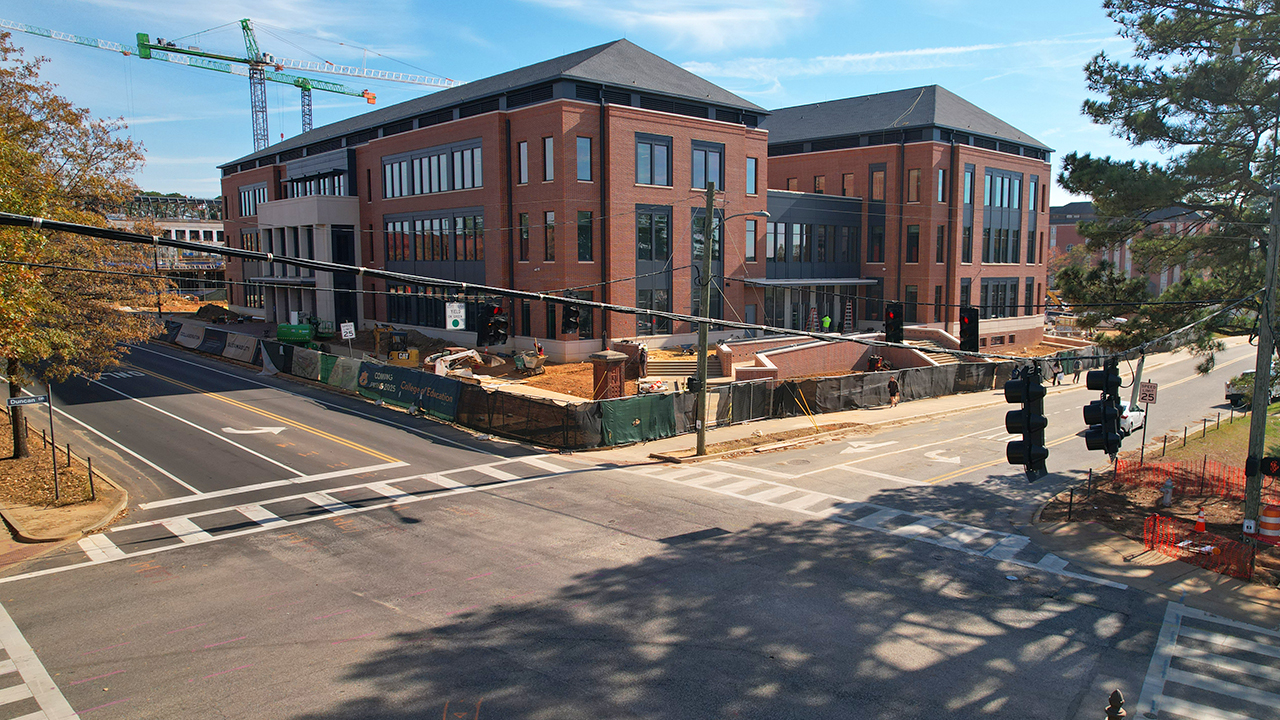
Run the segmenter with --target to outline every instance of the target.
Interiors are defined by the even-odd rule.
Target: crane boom
[[[271,56],[275,66],[303,72],[323,73],[435,87],[444,88],[454,87],[463,83],[452,79],[377,70],[359,67],[336,65],[328,62],[302,61]]]

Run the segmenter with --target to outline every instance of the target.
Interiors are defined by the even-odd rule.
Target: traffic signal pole
[[[1261,510],[1262,469],[1261,460],[1264,450],[1267,413],[1270,400],[1272,357],[1274,353],[1273,318],[1277,272],[1278,245],[1280,245],[1280,185],[1274,185],[1270,188],[1272,196],[1269,236],[1266,259],[1266,280],[1262,305],[1258,315],[1258,343],[1251,410],[1248,452],[1246,463],[1246,481],[1243,531],[1247,533],[1256,532]]]

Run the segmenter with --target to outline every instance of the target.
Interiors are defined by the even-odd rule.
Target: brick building
[[[763,174],[767,134],[756,127],[766,111],[622,39],[321,127],[222,166],[227,237],[233,246],[541,293],[574,289],[579,298],[697,315],[692,267],[700,258],[704,184],[716,182],[721,217],[766,210]],[[369,327],[376,322],[419,327],[463,345],[473,343],[477,297],[469,297],[466,332],[444,328],[445,291],[426,285],[410,285],[231,260],[228,279],[250,283],[232,287],[232,307],[286,323],[291,311]],[[602,347],[602,339],[693,331],[652,317],[584,311],[579,333],[562,335],[557,304],[503,301],[510,312],[513,345],[528,348],[539,337],[552,359],[580,359]],[[764,275],[762,258],[744,249],[754,219],[730,217],[712,248],[716,276]],[[713,317],[744,304],[747,285],[729,282],[713,303]]]
[[[769,131],[768,185],[771,189],[861,197],[859,236],[853,238],[852,254],[861,260],[860,273],[832,284],[824,277],[810,285],[786,284],[764,289],[765,319],[790,327],[812,307],[835,310],[835,321],[852,302],[859,328],[881,328],[884,302],[903,301],[907,324],[926,324],[958,335],[958,307],[974,305],[981,309],[980,340],[982,347],[1035,344],[1044,334],[1043,302],[1046,278],[1047,188],[1051,175],[1049,147],[944,89],[936,85],[773,110],[760,126]]]
[[[1079,201],[1050,208],[1049,243],[1050,260],[1056,267],[1059,262],[1083,261],[1093,265],[1102,260],[1108,260],[1125,278],[1146,277],[1148,292],[1157,297],[1170,286],[1181,281],[1184,270],[1181,264],[1160,268],[1144,268],[1131,251],[1131,239],[1119,247],[1091,252],[1083,249],[1087,240],[1079,232],[1077,223],[1097,220],[1097,216],[1092,201]],[[1214,230],[1215,225],[1204,221],[1199,214],[1185,209],[1171,207],[1152,212],[1143,217],[1148,226],[1144,232],[1169,233],[1183,235],[1207,234]],[[1071,255],[1072,248],[1081,248],[1076,255]]]

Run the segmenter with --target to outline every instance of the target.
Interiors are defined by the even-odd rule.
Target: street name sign
[[[1141,382],[1139,385],[1139,402],[1146,403],[1156,403],[1158,385],[1154,382]]]
[[[7,398],[6,403],[8,407],[43,404],[48,402],[48,395],[35,395],[37,396],[17,397]]]

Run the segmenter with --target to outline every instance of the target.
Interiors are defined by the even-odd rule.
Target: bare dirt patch
[[[851,435],[863,435],[872,433],[872,427],[863,423],[845,422],[789,430],[765,434],[752,434],[751,436],[709,444],[706,449],[708,454],[727,453],[737,451],[748,452],[755,448],[788,441],[816,436],[839,430],[847,431],[820,438],[820,442],[835,440]],[[690,449],[666,453],[672,457],[683,458],[696,456],[696,449]]]

